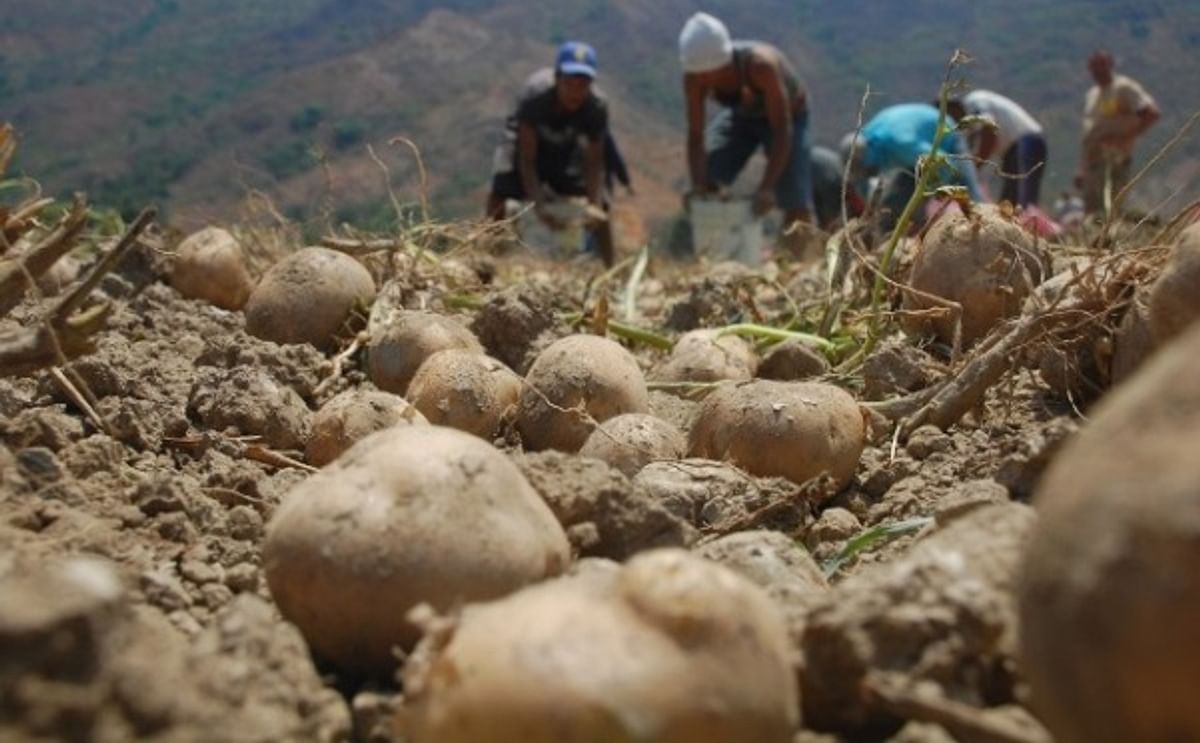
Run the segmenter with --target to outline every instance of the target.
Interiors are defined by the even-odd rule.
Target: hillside
[[[407,149],[386,144],[400,134],[419,145],[429,170],[430,201],[442,216],[478,212],[496,133],[522,78],[551,58],[556,42],[571,35],[586,38],[599,48],[605,88],[614,100],[614,120],[640,185],[639,206],[651,218],[670,213],[682,182],[681,111],[675,41],[679,25],[698,4],[671,0],[572,0],[545,7],[509,0],[461,0],[441,3],[364,0],[276,0],[234,4],[210,0],[126,0],[101,6],[76,0],[55,3],[9,0],[13,19],[0,34],[0,118],[13,119],[25,137],[21,165],[52,191],[84,186],[99,200],[130,210],[149,200],[164,202],[175,219],[188,224],[231,215],[249,191],[261,188],[289,216],[307,218],[323,214],[374,223],[391,218],[381,169],[364,148],[370,142],[387,165],[402,201],[417,200],[415,169]],[[1165,119],[1142,149],[1143,161],[1200,106],[1190,75],[1200,50],[1200,12],[1187,0],[1152,2],[952,2],[920,0],[902,4],[844,0],[832,10],[827,3],[762,0],[753,4],[699,3],[725,19],[736,35],[772,40],[793,56],[812,88],[816,139],[830,142],[853,124],[865,84],[876,93],[870,106],[933,96],[951,50],[961,45],[977,59],[964,73],[972,83],[1000,90],[1025,103],[1050,130],[1049,188],[1062,188],[1072,172],[1079,111],[1087,81],[1084,57],[1098,43],[1114,49],[1124,69],[1141,79],[1162,103]],[[1200,137],[1193,137],[1147,183],[1140,198],[1147,206],[1177,191],[1194,197],[1200,189]]]

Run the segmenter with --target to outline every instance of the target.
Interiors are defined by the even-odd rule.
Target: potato
[[[1157,347],[1151,328],[1149,316],[1149,293],[1143,289],[1135,293],[1122,319],[1115,336],[1110,371],[1110,379],[1115,386],[1134,374],[1138,369],[1154,352]]]
[[[1151,289],[1149,297],[1149,319],[1151,332],[1156,343],[1163,344],[1179,334],[1200,317],[1200,224],[1196,224],[1184,231],[1173,250],[1169,262]]]
[[[305,451],[305,458],[309,464],[319,467],[331,462],[358,441],[375,432],[397,425],[428,423],[419,410],[401,397],[388,393],[372,390],[347,390],[330,400],[313,416],[311,431]]]
[[[255,286],[242,247],[230,232],[220,228],[208,227],[187,237],[178,245],[171,269],[170,282],[181,295],[190,299],[199,299],[226,310],[240,310],[245,305]]]
[[[592,431],[593,423],[571,409],[581,407],[597,424],[623,413],[646,413],[650,402],[644,379],[635,359],[628,351],[612,340],[592,335],[573,335],[556,341],[542,351],[531,367],[521,394],[518,416],[518,427],[526,447],[532,450],[553,449],[569,452],[578,451]]]
[[[1017,314],[1030,290],[1040,282],[1043,273],[1040,254],[1032,237],[1014,220],[1002,216],[995,207],[981,205],[973,208],[971,216],[960,214],[945,215],[937,220],[926,235],[915,257],[909,282],[914,289],[959,303],[962,307],[962,345],[968,346],[985,335],[1003,319]],[[909,316],[904,323],[909,332],[920,334],[933,333],[945,343],[953,343],[954,323],[950,317],[929,318]],[[941,306],[931,300],[907,290],[902,298],[905,310],[925,310]]]
[[[403,669],[406,706],[399,714],[399,727],[410,743],[652,743],[787,743],[799,721],[792,654],[781,614],[761,589],[730,570],[675,548],[639,554],[622,568],[600,566],[524,590],[498,602],[468,607],[448,637],[431,636]]]
[[[631,478],[646,465],[657,460],[682,458],[686,451],[686,441],[683,433],[674,426],[652,415],[632,413],[617,416],[606,421],[593,431],[579,451],[581,456],[602,460]]]
[[[396,666],[392,648],[411,649],[420,631],[405,618],[410,609],[423,602],[443,611],[464,602],[496,599],[524,585],[560,573],[570,561],[566,535],[546,505],[507,457],[476,436],[437,426],[399,426],[380,431],[359,442],[337,460],[290,491],[269,522],[263,546],[264,571],[273,596],[283,616],[298,626],[315,654],[351,671],[384,674]]]
[[[865,425],[863,412],[851,395],[836,386],[812,382],[789,383],[766,380],[757,380],[747,383],[723,385],[708,396],[701,407],[689,436],[689,456],[728,461],[754,475],[784,477],[796,483],[803,483],[824,473],[830,477],[838,491],[848,483],[856,470],[865,442]]]
[[[409,400],[432,423],[456,428],[489,440],[496,434],[504,420],[514,418],[522,381],[505,365],[479,352],[461,349],[448,349],[430,355],[413,376],[406,393]]]
[[[347,325],[355,308],[369,305],[375,297],[375,286],[370,274],[364,266],[348,255],[320,247],[308,247],[293,253],[270,268],[251,294],[244,308],[247,332],[259,338],[282,344],[309,343],[323,350],[330,350],[335,344],[337,336]]]
[[[1090,421],[1051,463],[1034,495],[1041,518],[1023,558],[1019,588],[1021,665],[1031,687],[1033,708],[1061,742],[1200,740],[1200,709],[1195,698],[1200,682],[1200,574],[1193,568],[1200,563],[1200,391],[1200,378],[1195,367],[1200,351],[1200,324],[1159,351],[1141,370],[1099,403]]]
[[[712,382],[726,380],[743,381],[753,378],[757,365],[757,359],[753,349],[747,341],[735,335],[720,335],[718,330],[695,330],[684,334],[676,343],[667,360],[652,375],[656,381],[669,382]]]
[[[398,394],[405,394],[411,381],[423,363],[434,354],[442,350],[459,349],[480,354],[484,351],[472,332],[452,318],[430,312],[399,310],[392,313],[384,320],[372,316],[368,349],[368,375],[372,382],[381,389]]]

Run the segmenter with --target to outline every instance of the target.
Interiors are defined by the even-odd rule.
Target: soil
[[[281,346],[247,335],[242,315],[181,297],[164,280],[161,266],[147,258],[104,283],[119,301],[95,352],[65,367],[72,391],[47,372],[0,380],[0,737],[7,740],[394,740],[387,722],[402,693],[394,679],[349,679],[314,664],[298,631],[280,618],[263,579],[259,544],[265,522],[288,491],[309,476],[301,461],[313,411],[343,389],[368,388],[359,352],[327,386],[335,357],[307,345]],[[935,724],[907,721],[862,701],[858,685],[872,670],[902,672],[937,685],[946,697],[985,708],[1011,704],[1020,697],[1012,661],[1011,569],[1032,514],[1023,504],[1041,471],[1076,424],[1070,407],[1048,399],[1032,373],[1023,371],[990,393],[986,403],[948,433],[929,427],[894,445],[890,427],[877,432],[848,488],[824,501],[788,480],[752,478],[725,464],[696,460],[653,462],[631,479],[600,461],[559,453],[522,454],[513,430],[497,438],[563,523],[578,555],[622,560],[653,546],[689,546],[744,571],[780,600],[803,658],[804,706],[809,726],[796,740],[835,741],[869,733],[893,741],[953,739]],[[522,373],[538,350],[570,330],[556,317],[585,297],[593,266],[549,267],[499,261],[442,285],[427,276],[405,279],[403,304],[452,314],[475,331],[488,352]],[[637,324],[671,333],[772,316],[789,306],[783,288],[822,283],[799,274],[770,281],[739,267],[654,266],[639,302]],[[919,388],[945,367],[916,344],[886,345],[868,368],[868,398]],[[928,516],[930,525],[862,552],[825,577],[818,571],[868,527]],[[687,430],[696,401],[654,391],[651,412]],[[778,375],[795,378],[825,371],[819,360],[793,349]],[[12,313],[0,329],[33,322],[40,309],[32,300]],[[478,292],[480,309],[449,310],[448,295]],[[664,353],[639,346],[635,350],[644,371],[661,361]],[[78,408],[75,391],[91,398],[95,416]]]

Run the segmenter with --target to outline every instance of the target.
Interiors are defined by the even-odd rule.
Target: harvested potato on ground
[[[452,349],[464,350],[479,354],[483,353],[482,347],[471,331],[450,317],[429,312],[400,310],[392,313],[383,321],[372,315],[368,348],[368,377],[380,389],[398,394],[405,394],[413,377],[424,362],[437,352]]]
[[[631,413],[610,418],[593,431],[579,451],[580,456],[595,458],[606,462],[631,478],[646,465],[655,460],[683,458],[687,448],[685,436],[675,426],[649,414]]]
[[[394,646],[410,649],[421,633],[406,618],[410,608],[425,602],[442,612],[465,602],[495,599],[527,584],[561,573],[570,560],[566,536],[550,510],[508,458],[483,440],[457,430],[433,426],[400,426],[372,434],[288,494],[268,524],[263,549],[264,568],[271,592],[283,616],[297,625],[316,654],[352,671],[386,673],[395,666]]]
[[[1115,385],[1132,376],[1138,369],[1154,352],[1157,347],[1150,324],[1149,313],[1149,298],[1146,290],[1138,290],[1132,298],[1115,335],[1110,374],[1111,381]]]
[[[699,411],[689,438],[689,456],[728,461],[753,475],[785,477],[797,483],[803,483],[825,473],[831,478],[836,489],[842,489],[853,476],[865,443],[865,425],[863,412],[850,394],[832,385],[808,382],[790,383],[756,379],[752,382],[720,386],[706,398]]]
[[[309,247],[298,251],[281,260],[268,270],[250,296],[244,308],[247,332],[256,337],[282,344],[295,343],[309,343],[323,350],[329,350],[335,345],[337,336],[347,327],[355,309],[368,307],[375,297],[375,287],[371,275],[363,265],[348,255],[320,247]]]
[[[239,310],[245,305],[255,286],[242,247],[231,233],[221,228],[210,227],[192,234],[182,241],[177,248],[172,266],[170,279],[172,286],[186,298],[201,299],[226,310]]]
[[[792,657],[781,613],[759,588],[732,571],[681,550],[643,552],[621,568],[595,568],[524,590],[498,602],[468,607],[448,635],[429,635],[403,670],[407,705],[399,714],[399,727],[412,743],[714,743],[788,743],[799,720]]]
[[[666,361],[650,375],[658,382],[711,382],[727,380],[740,381],[748,380],[754,376],[758,361],[753,349],[747,341],[735,335],[720,335],[720,331],[703,329],[688,332],[679,338]]]
[[[1183,332],[1186,328],[1200,318],[1200,224],[1196,224],[1184,231],[1173,249],[1169,262],[1151,289],[1149,296],[1149,318],[1151,331],[1156,343],[1161,345]]]
[[[799,647],[802,636],[805,616],[830,590],[827,579],[809,553],[791,538],[781,532],[759,530],[734,533],[704,544],[694,550],[700,555],[723,565],[746,577],[765,590],[784,613],[793,643]]]
[[[962,306],[961,341],[966,347],[981,338],[1003,319],[1019,313],[1024,299],[1042,279],[1042,257],[1032,237],[1015,220],[1002,216],[994,206],[980,205],[972,209],[971,215],[953,214],[940,217],[926,234],[915,257],[909,281],[913,289],[958,303]],[[907,316],[904,323],[907,330],[916,334],[934,333],[944,342],[952,344],[954,336],[954,318],[942,316],[937,319]],[[903,299],[904,310],[921,311],[944,306],[911,291],[905,291]]]
[[[375,432],[400,424],[422,424],[428,422],[419,410],[401,397],[388,393],[372,390],[348,390],[328,401],[312,418],[311,431],[305,452],[306,461],[311,465],[319,467],[331,462],[358,441]]]
[[[799,381],[821,376],[829,371],[829,363],[820,352],[795,339],[790,339],[774,346],[763,358],[755,374],[760,378],[782,381]]]
[[[490,440],[498,431],[505,420],[515,417],[522,381],[504,364],[479,352],[461,349],[448,349],[430,355],[416,372],[408,386],[407,398],[432,423],[462,430]]]
[[[568,452],[578,451],[592,431],[593,425],[588,416],[598,424],[623,413],[647,413],[649,402],[645,381],[635,359],[626,349],[609,339],[591,335],[572,335],[554,342],[539,355],[530,369],[521,393],[518,416],[518,427],[525,445],[532,450],[555,449]],[[581,407],[587,418],[571,409]]]
[[[1034,495],[1041,520],[1024,555],[1020,584],[1020,660],[1031,687],[1033,707],[1061,743],[1090,742],[1200,740],[1200,707],[1195,703],[1200,671],[1195,652],[1200,644],[1200,534],[1200,375],[1195,372],[1200,352],[1200,326],[1193,326],[1100,403],[1089,422],[1052,462]]]

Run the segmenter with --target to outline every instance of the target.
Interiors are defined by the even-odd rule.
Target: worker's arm
[[[755,212],[759,214],[764,213],[774,206],[774,190],[787,165],[792,153],[793,139],[793,116],[785,85],[777,65],[756,59],[749,67],[749,79],[755,88],[762,91],[767,118],[771,133],[771,141],[767,153],[767,164],[754,198]]]
[[[536,203],[542,200],[541,185],[537,172],[537,165],[538,144],[536,130],[530,123],[520,122],[518,129],[518,172],[526,198]]]
[[[693,192],[704,193],[712,191],[707,174],[707,154],[705,149],[704,132],[705,119],[704,114],[705,97],[708,91],[694,75],[684,74],[684,92],[686,104],[687,126],[687,158],[690,178]]]
[[[605,170],[605,152],[604,136],[594,139],[589,139],[586,147],[584,161],[584,173],[587,199],[590,204],[599,209],[603,209],[604,203],[603,197]]]
[[[976,150],[976,154],[982,162],[989,161],[995,152],[998,141],[998,137],[994,127],[985,125],[980,127],[978,134],[978,141]]]

